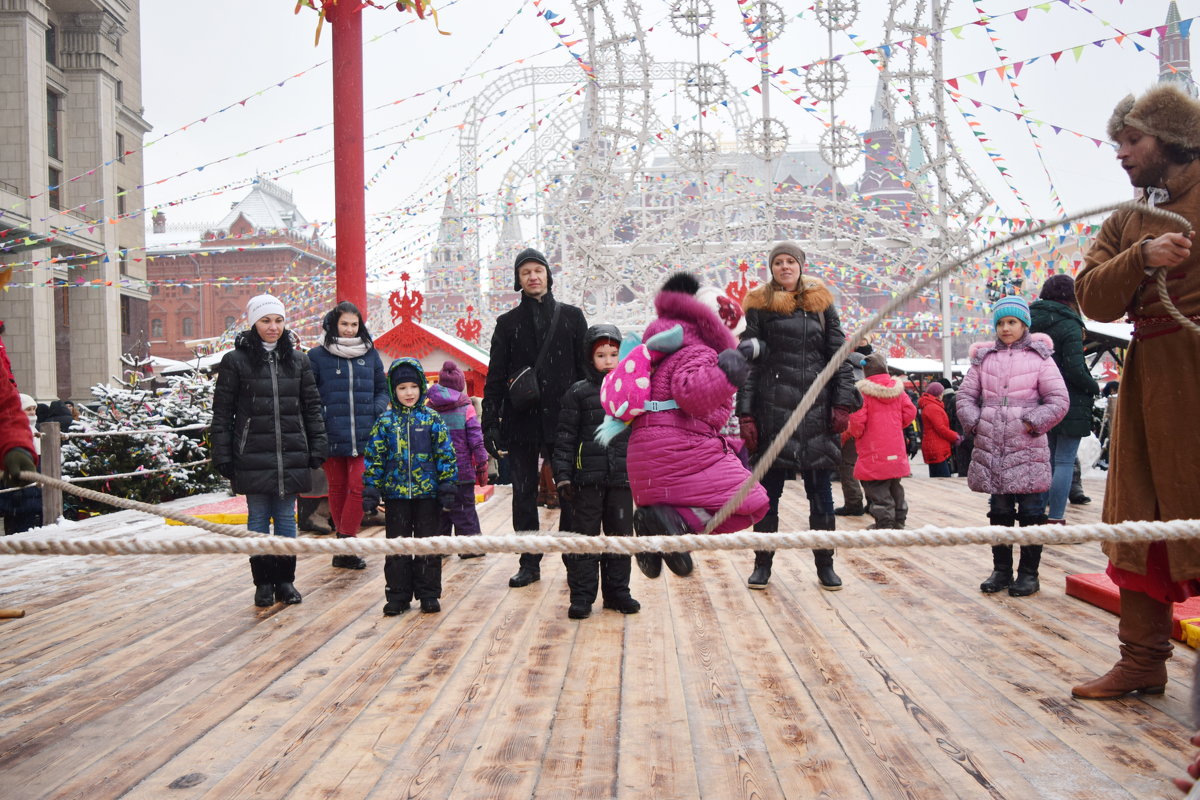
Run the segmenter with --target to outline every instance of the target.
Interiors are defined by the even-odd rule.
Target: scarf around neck
[[[361,357],[373,346],[359,337],[334,337],[333,343],[325,343],[325,349],[333,355],[341,358],[350,359]]]

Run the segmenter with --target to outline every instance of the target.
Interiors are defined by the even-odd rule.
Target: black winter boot
[[[297,497],[297,529],[302,532],[323,535],[331,534],[332,530],[312,517],[320,506],[321,498]]]
[[[297,556],[276,556],[275,600],[289,605],[302,603],[302,595],[294,588],[295,571]]]
[[[358,556],[353,554],[340,554],[332,557],[332,566],[338,568],[361,570],[366,568],[366,562]],[[337,533],[336,535],[338,539],[356,538]]]
[[[842,583],[839,577],[833,569],[833,564],[835,549],[814,549],[813,552],[818,580],[822,589],[829,591],[837,591],[842,589]]]
[[[639,602],[631,596],[629,587],[631,572],[631,557],[604,553],[600,561],[600,583],[604,608],[626,614],[638,613],[641,607]]]
[[[255,607],[268,607],[274,604],[274,576],[275,568],[274,563],[276,556],[272,555],[250,556],[250,563],[253,581],[256,587],[255,598]]]
[[[689,527],[677,511],[669,506],[647,506],[636,509],[633,520],[635,530],[639,536],[665,535],[679,535],[691,532]],[[687,552],[654,554],[676,575],[687,576],[694,570],[691,554]],[[652,559],[646,559],[644,565],[641,553],[638,557],[639,567],[647,577],[653,578],[658,576],[660,570],[655,570],[656,565]]]
[[[755,559],[754,568],[746,583],[750,589],[764,589],[767,585],[770,577],[773,557],[773,551],[755,551]],[[768,513],[752,527],[755,532],[774,533],[778,531],[779,518],[778,514]]]
[[[386,603],[383,609],[383,613],[388,616],[396,616],[408,610],[414,597],[413,562],[412,556],[394,554],[385,556],[384,570]]]
[[[833,569],[834,549],[813,549],[813,553],[819,583],[822,589],[829,591],[836,591],[842,589],[842,583],[839,577]],[[809,514],[809,530],[836,530],[836,516],[832,514]]]
[[[592,605],[596,599],[600,580],[600,557],[595,554],[584,554],[564,553],[563,560],[567,574],[567,581],[570,594],[570,607],[568,613],[569,619],[585,619],[591,615]]]
[[[1012,545],[993,545],[991,549],[993,560],[993,571],[989,576],[980,586],[980,590],[984,593],[996,593],[1009,587],[1013,580],[1012,557]]]
[[[772,551],[755,551],[755,557],[754,568],[747,581],[747,586],[752,589],[765,589],[770,579],[774,552]]]
[[[834,514],[840,516],[863,516],[866,512],[866,506],[860,503],[861,504],[848,504],[835,509]]]
[[[519,558],[519,570],[509,580],[509,588],[520,588],[540,580],[540,566],[541,556],[537,554],[521,554]]]
[[[1025,545],[1020,547],[1020,555],[1016,578],[1008,588],[1010,596],[1019,597],[1027,596],[1037,593],[1040,589],[1038,573],[1043,546],[1039,545]]]

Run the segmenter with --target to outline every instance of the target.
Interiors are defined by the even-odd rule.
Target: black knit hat
[[[1057,274],[1049,277],[1042,286],[1039,299],[1051,301],[1074,304],[1076,300],[1073,278],[1066,274]]]
[[[538,250],[534,248],[526,248],[517,255],[514,261],[514,291],[521,292],[522,288],[520,284],[519,273],[520,267],[524,264],[531,261],[541,264],[546,268],[547,278],[547,290],[552,289],[553,280],[549,264],[544,255]]]

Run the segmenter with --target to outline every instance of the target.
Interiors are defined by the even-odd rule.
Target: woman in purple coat
[[[739,344],[714,312],[695,297],[700,286],[693,276],[682,273],[672,276],[655,299],[656,318],[645,331],[643,341],[678,326],[681,332],[681,347],[658,362],[651,377],[650,401],[674,406],[635,417],[628,445],[627,466],[634,502],[639,507],[633,518],[638,535],[672,535],[701,531],[719,508],[736,493],[750,474],[737,456],[737,448],[719,432],[731,416],[734,395],[750,371],[745,351],[752,352],[757,342]],[[765,491],[758,484],[733,513],[712,532],[725,533],[745,529],[763,517],[769,505]],[[638,557],[639,566],[648,577],[656,577],[662,563],[644,554]],[[680,575],[690,571],[690,558],[678,567],[668,555],[667,566]]]
[[[1029,333],[1030,313],[1025,299],[1008,295],[992,307],[997,341],[971,345],[971,365],[956,396],[956,410],[965,435],[975,434],[975,443],[968,475],[968,486],[974,491],[991,494],[989,515],[992,525],[1012,526],[1017,521],[1022,527],[1047,523],[1041,495],[1051,483],[1051,459],[1046,433],[1066,415],[1070,400],[1062,377],[1052,357],[1054,347],[1048,335]],[[993,545],[993,572],[979,587],[987,594],[1008,588],[1010,596],[1027,596],[1039,591],[1038,570],[1043,546],[1022,546],[1016,580],[1013,574],[1012,546]]]

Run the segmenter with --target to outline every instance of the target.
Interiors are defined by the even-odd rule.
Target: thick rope
[[[138,511],[173,520],[211,532],[227,536],[250,538],[262,538],[270,535],[230,525],[224,525],[180,512],[168,510],[162,506],[144,503],[84,488],[69,482],[47,476],[35,472],[23,471],[18,476],[23,480],[44,485],[86,499],[122,508]]]
[[[415,538],[348,538],[339,540],[269,536],[251,538],[209,537],[163,538],[141,537],[115,538],[40,538],[26,534],[0,538],[0,555],[100,555],[277,554],[296,555],[353,553],[360,556],[543,552],[635,554],[649,552],[673,552],[711,550],[853,549],[887,547],[989,545],[998,543],[1055,545],[1094,541],[1146,542],[1200,538],[1200,520],[1161,522],[1130,522],[1117,524],[1047,525],[1018,528],[991,526],[958,528],[928,527],[910,530],[818,531],[767,533],[744,532],[719,535],[689,534],[677,536],[588,536],[576,534],[513,533],[509,534]]]
[[[923,289],[945,277],[965,264],[975,261],[986,254],[1065,223],[1123,209],[1134,210],[1169,221],[1186,232],[1195,228],[1183,216],[1133,200],[1101,207],[1066,217],[1010,235],[976,251],[963,258],[940,267],[912,284],[892,299],[862,324],[853,335],[846,337],[844,342],[817,376],[775,438],[758,459],[750,475],[736,493],[721,507],[704,528],[703,533],[710,533],[736,510],[754,489],[779,455],[816,401],[818,396],[862,338],[877,327],[881,321]],[[1172,306],[1166,292],[1165,271],[1160,269],[1158,277],[1160,295],[1175,319],[1194,328],[1193,324]]]

